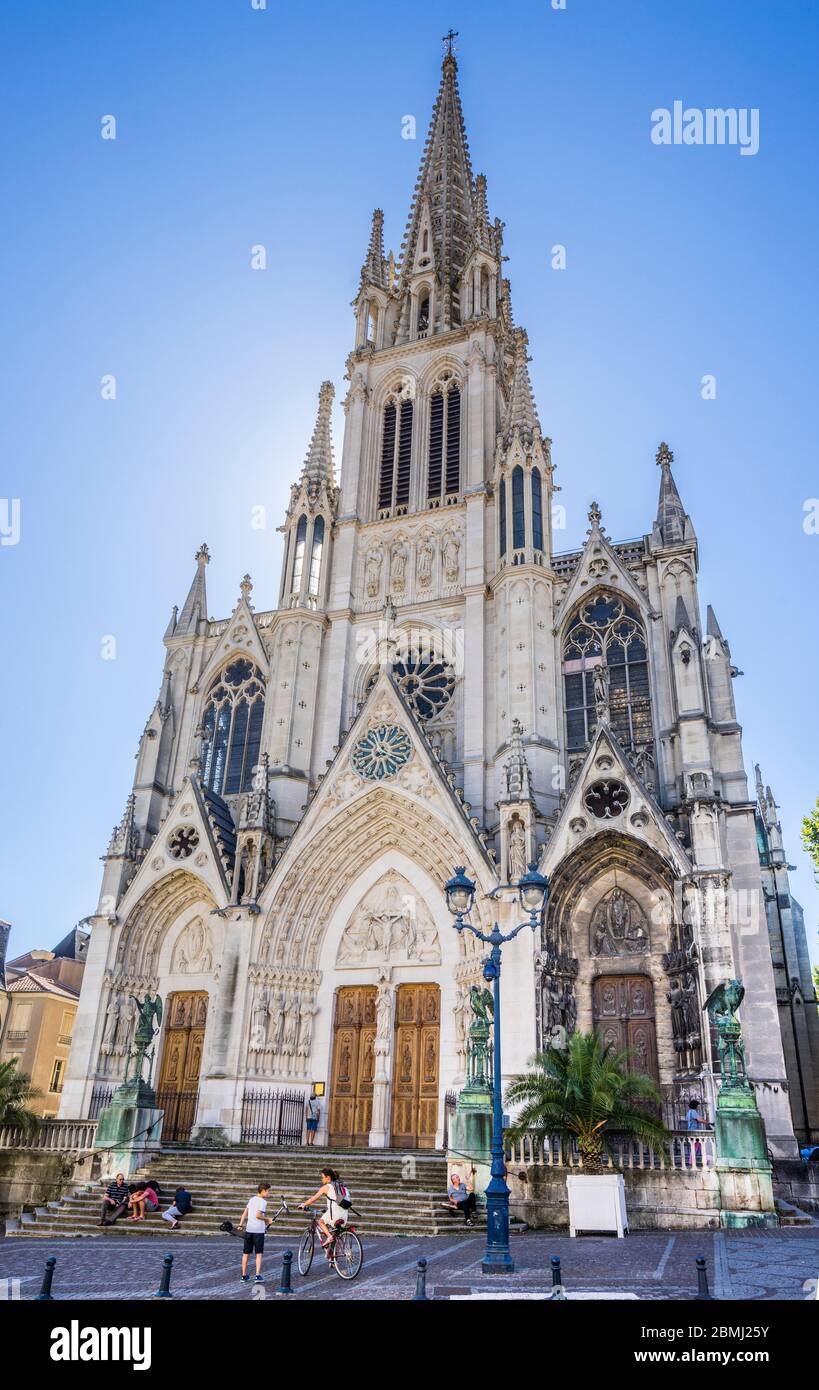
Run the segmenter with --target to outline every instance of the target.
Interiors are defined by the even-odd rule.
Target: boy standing
[[[249,1255],[255,1254],[255,1283],[260,1284],[264,1282],[261,1271],[264,1246],[264,1234],[267,1226],[272,1225],[272,1219],[266,1216],[267,1198],[270,1184],[260,1183],[257,1194],[249,1200],[240,1220],[238,1229],[242,1231],[246,1227],[243,1247],[241,1279],[244,1284],[249,1283],[248,1266]]]

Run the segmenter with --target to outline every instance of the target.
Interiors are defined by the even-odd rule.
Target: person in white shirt
[[[272,1224],[272,1218],[266,1217],[267,1199],[270,1184],[260,1183],[257,1194],[248,1201],[239,1223],[239,1231],[246,1230],[243,1247],[241,1276],[243,1284],[249,1282],[248,1266],[249,1256],[255,1253],[255,1283],[264,1283],[263,1276],[261,1272],[266,1228]]]

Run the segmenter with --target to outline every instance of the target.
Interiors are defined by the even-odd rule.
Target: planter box
[[[567,1176],[566,1181],[569,1203],[570,1236],[574,1237],[580,1232],[611,1232],[622,1238],[628,1230],[624,1179],[621,1173],[596,1175],[576,1174]]]

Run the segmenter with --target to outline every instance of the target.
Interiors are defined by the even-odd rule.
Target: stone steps
[[[411,1154],[385,1151],[302,1149],[202,1150],[178,1148],[165,1151],[147,1168],[143,1168],[134,1178],[151,1176],[162,1189],[161,1208],[166,1210],[176,1186],[185,1185],[192,1194],[195,1209],[173,1234],[181,1237],[216,1235],[225,1219],[237,1226],[242,1210],[262,1179],[270,1183],[269,1211],[274,1211],[282,1194],[291,1210],[278,1218],[270,1233],[298,1240],[306,1226],[307,1216],[295,1210],[297,1203],[317,1190],[322,1164],[338,1170],[352,1193],[355,1210],[352,1220],[362,1234],[421,1236],[485,1229],[485,1213],[479,1209],[475,1225],[467,1228],[461,1218],[450,1215],[445,1203],[447,1176],[445,1156],[439,1153]],[[89,1188],[77,1189],[27,1215],[6,1235],[29,1238],[79,1237],[130,1238],[171,1235],[169,1225],[157,1211],[136,1224],[124,1217],[111,1228],[99,1227],[100,1204],[106,1182]]]

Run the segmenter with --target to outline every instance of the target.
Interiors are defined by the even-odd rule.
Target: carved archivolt
[[[341,939],[336,962],[338,966],[366,966],[374,964],[400,964],[409,962],[440,964],[441,949],[437,930],[427,905],[400,874],[390,872],[370,889],[353,915]]]
[[[207,886],[201,880],[183,871],[178,871],[164,878],[147,891],[130,913],[121,931],[116,953],[116,972],[128,974],[153,977],[156,973],[160,949],[166,933],[187,909],[200,903],[209,910],[217,906]]]
[[[323,938],[332,912],[350,885],[376,859],[399,844],[403,853],[426,871],[434,882],[443,884],[451,875],[453,865],[464,861],[463,843],[438,815],[382,784],[350,802],[313,836],[281,883],[262,931],[258,953],[260,960],[271,965],[307,969],[317,968]],[[466,933],[460,938],[463,955],[478,949],[474,938]],[[484,913],[480,898],[476,916]],[[475,878],[475,864],[466,869]]]

